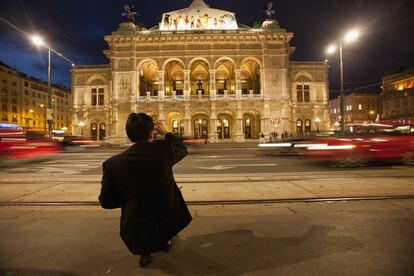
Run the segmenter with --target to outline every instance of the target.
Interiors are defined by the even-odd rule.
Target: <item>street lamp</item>
[[[46,111],[46,118],[48,126],[48,137],[51,138],[52,136],[53,119],[52,114],[52,101],[51,80],[51,52],[52,52],[69,62],[70,62],[73,68],[76,65],[71,60],[67,58],[61,53],[56,51],[46,44],[43,38],[38,35],[33,35],[30,37],[34,45],[38,46],[39,47],[46,47],[48,50],[48,103]]]
[[[86,124],[82,121],[78,123],[78,126],[81,127],[81,136],[83,136],[83,128],[85,125]]]
[[[319,124],[321,121],[321,119],[319,118],[315,118],[315,120],[314,120],[316,124],[317,128],[317,133],[321,132],[320,131],[319,128]]]
[[[351,43],[358,39],[359,35],[359,31],[357,30],[352,30],[345,34],[345,36],[341,39],[339,40],[334,44],[330,46],[326,49],[327,54],[334,54],[339,46],[340,66],[340,110],[341,118],[340,122],[341,132],[342,136],[345,132],[345,124],[344,120],[345,116],[344,107],[344,83],[343,62],[343,43]]]

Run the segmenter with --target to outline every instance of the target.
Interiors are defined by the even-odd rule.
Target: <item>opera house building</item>
[[[292,61],[291,57],[295,50],[290,44],[293,34],[280,27],[278,21],[269,19],[251,28],[238,22],[234,13],[209,7],[203,0],[194,0],[188,8],[162,14],[159,25],[149,29],[144,28],[131,22],[121,23],[116,31],[104,37],[109,47],[104,52],[110,62],[106,65],[76,66],[72,71],[72,85],[74,101],[73,132],[111,143],[123,143],[127,141],[125,130],[126,119],[131,112],[143,112],[158,120],[162,120],[171,132],[198,138],[207,138],[210,143],[231,142],[242,142],[259,138],[260,133],[288,132],[298,136],[329,128],[328,99],[328,65],[324,62],[304,62]]]

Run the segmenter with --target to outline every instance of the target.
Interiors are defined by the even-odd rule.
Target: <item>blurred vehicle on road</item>
[[[84,136],[65,136],[61,142],[62,146],[65,151],[83,151],[89,148],[98,148],[101,146],[101,142],[99,141],[94,140],[90,137]]]
[[[190,136],[181,136],[180,138],[183,144],[186,146],[189,153],[193,153],[197,152],[197,150],[201,149],[203,146],[204,145],[208,143],[208,140],[204,138],[197,138]]]
[[[300,155],[304,154],[307,148],[311,146],[314,146],[319,144],[318,140],[322,138],[330,137],[335,134],[332,132],[327,132],[325,133],[316,133],[311,136],[299,137],[284,139],[280,139],[274,142],[266,143],[262,143],[258,144],[258,147],[262,148],[266,154],[283,155]]]
[[[312,142],[316,145],[307,148],[305,153],[311,160],[328,163],[334,167],[344,167],[365,166],[379,162],[396,163],[401,163],[409,165],[414,165],[414,134],[402,134],[390,133],[388,134],[378,134],[369,136],[337,137],[321,139]]]
[[[59,144],[55,142],[51,141],[42,134],[29,131],[23,129],[19,126],[14,124],[0,123],[0,162],[2,165],[13,164],[19,162],[23,162],[49,159],[56,154],[61,152]]]

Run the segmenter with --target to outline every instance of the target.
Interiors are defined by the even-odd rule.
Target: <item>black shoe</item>
[[[144,254],[140,256],[139,264],[141,267],[145,267],[149,266],[152,262],[152,258],[150,254]]]
[[[172,244],[172,240],[166,242],[163,250],[164,252],[168,252]]]

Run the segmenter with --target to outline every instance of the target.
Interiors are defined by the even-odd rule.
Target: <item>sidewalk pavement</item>
[[[403,170],[394,170],[391,176],[382,171],[370,170],[352,171],[352,175],[347,171],[303,173],[290,173],[235,175],[176,175],[177,184],[181,189],[185,200],[190,203],[198,202],[262,200],[346,197],[414,195],[414,169],[405,169]],[[86,176],[68,176],[64,179],[55,180],[52,176],[35,175],[31,178],[3,177],[0,181],[0,202],[96,202],[100,191],[100,175]]]
[[[118,276],[141,275],[228,275],[232,276],[241,275],[313,275],[317,276],[332,275],[390,275],[413,276],[414,250],[414,200],[387,201],[276,204],[208,206],[189,206],[194,220],[179,236],[170,251],[153,254],[154,260],[148,269],[138,268],[138,258],[129,253],[119,237],[119,210],[103,210],[99,207],[42,207],[24,206],[0,207],[0,275],[18,276],[114,275]]]

